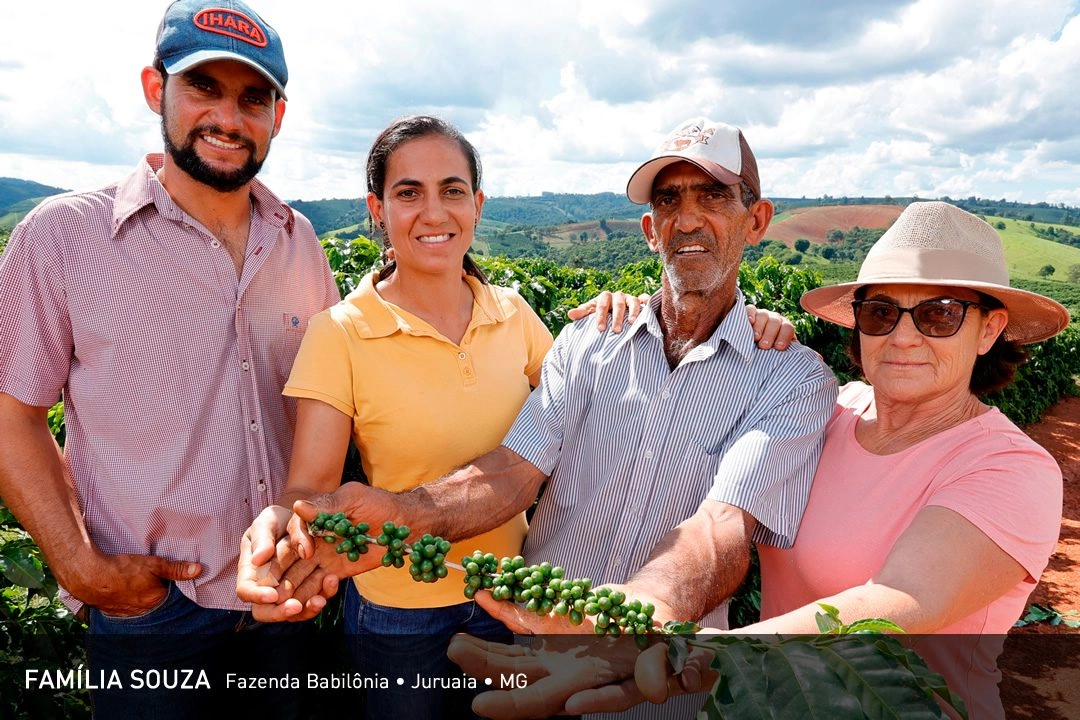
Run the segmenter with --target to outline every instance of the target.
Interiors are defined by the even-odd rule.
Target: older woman
[[[856,282],[815,289],[801,298],[804,309],[826,320],[854,328],[850,352],[868,380],[842,388],[796,543],[788,551],[761,547],[763,621],[747,630],[765,633],[814,632],[819,600],[837,606],[843,618],[887,617],[911,633],[937,633],[966,636],[919,646],[924,658],[965,701],[973,718],[1004,718],[996,686],[1001,676],[995,667],[1007,632],[1020,615],[1058,540],[1062,503],[1061,472],[1052,457],[980,396],[1008,385],[1025,354],[1020,345],[1044,340],[1060,332],[1069,322],[1067,310],[1051,299],[1011,287],[998,233],[981,219],[943,201],[911,204],[868,254]]]
[[[1010,287],[1001,241],[995,230],[979,218],[944,202],[911,203],[870,251],[855,282],[819,288],[804,294],[802,307],[823,319],[854,329],[851,352],[867,380],[842,387],[798,535],[791,549],[760,547],[763,621],[735,632],[754,635],[815,633],[819,601],[835,606],[844,620],[884,616],[910,632],[950,634],[948,642],[922,642],[916,649],[966,703],[971,719],[1005,718],[996,687],[1000,677],[996,665],[1007,631],[1019,617],[1058,539],[1062,501],[1061,472],[1052,457],[980,396],[1008,385],[1026,356],[1021,346],[1053,337],[1070,322],[1065,307],[1041,295]],[[669,694],[663,648],[644,654],[638,664],[638,685],[646,697],[659,702]],[[628,588],[663,598],[695,588],[674,577],[670,588]],[[576,712],[590,709],[581,696],[569,704]],[[628,704],[608,695],[593,694],[601,703]]]

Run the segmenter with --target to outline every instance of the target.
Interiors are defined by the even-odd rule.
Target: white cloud
[[[703,115],[740,124],[759,156],[765,191],[776,196],[857,195],[981,196],[1080,203],[1080,96],[1073,87],[1080,70],[1079,0],[956,2],[949,0],[839,0],[824,5],[786,0],[764,0],[755,6],[676,0],[554,0],[523,6],[487,0],[450,5],[436,2],[342,4],[325,0],[251,0],[284,37],[290,68],[288,113],[262,177],[285,198],[357,197],[363,193],[363,164],[370,141],[390,119],[407,112],[437,112],[459,125],[482,152],[488,195],[622,191],[627,177],[667,131],[689,115]],[[0,48],[0,173],[65,187],[105,183],[126,171],[143,152],[160,147],[156,118],[143,103],[137,73],[152,55],[153,35],[165,3],[117,2],[106,12],[75,0],[56,0],[45,37],[37,8],[28,3],[5,3],[0,22],[8,31]]]

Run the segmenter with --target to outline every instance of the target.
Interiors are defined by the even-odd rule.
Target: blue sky
[[[584,0],[344,3],[337,0],[251,0],[250,4],[282,34],[290,70],[287,116],[261,177],[284,199],[359,198],[364,192],[363,163],[372,138],[396,115],[433,112],[459,125],[482,152],[487,194],[497,196],[566,192],[622,192],[630,174],[666,132],[686,118],[702,115],[741,126],[758,156],[764,194],[778,197],[853,196],[983,197],[1080,205],[1080,2],[1073,0],[998,1],[906,0],[760,0],[755,3],[658,0]],[[160,148],[158,120],[143,102],[138,73],[152,58],[153,40],[165,1],[129,0],[100,3],[54,0],[47,5],[6,1],[0,8],[0,174],[68,188],[92,188],[126,174],[143,153]]]

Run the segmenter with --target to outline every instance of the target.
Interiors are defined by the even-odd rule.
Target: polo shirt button
[[[464,360],[467,358],[467,354],[465,352],[461,352],[457,355],[460,360]]]
[[[212,239],[210,245],[214,248],[219,248],[220,246],[220,242],[216,239]]]
[[[241,365],[241,366],[244,371],[248,371],[250,367],[249,363],[247,361],[243,361]]]
[[[257,432],[259,431],[259,427],[258,423],[254,422],[250,423],[250,428],[252,432]]]

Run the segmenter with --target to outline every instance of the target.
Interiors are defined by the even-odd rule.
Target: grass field
[[[1038,237],[1031,228],[1031,222],[989,217],[986,220],[996,227],[999,222],[1003,222],[1006,228],[998,230],[1004,242],[1010,277],[1034,279],[1043,279],[1053,282],[1067,283],[1069,266],[1080,264],[1080,249]],[[1048,278],[1041,278],[1037,272],[1046,265],[1052,265],[1056,272]],[[1049,227],[1045,224],[1035,223],[1037,227]],[[1064,228],[1075,233],[1077,228]]]

